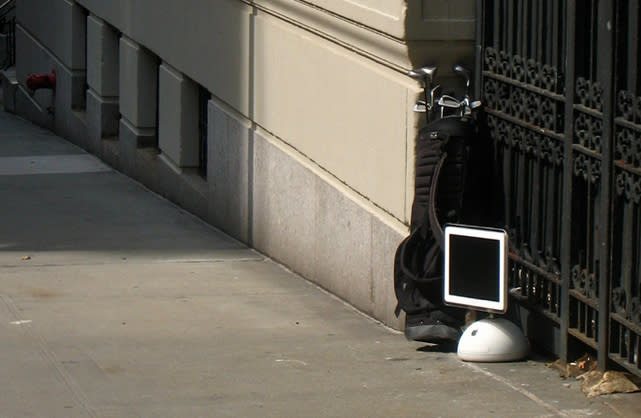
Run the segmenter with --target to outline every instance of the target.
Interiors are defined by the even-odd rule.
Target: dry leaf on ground
[[[583,374],[577,377],[578,380],[583,380],[582,391],[590,398],[602,395],[616,393],[629,393],[639,391],[640,389],[630,378],[625,372],[611,371],[602,372],[594,370]]]

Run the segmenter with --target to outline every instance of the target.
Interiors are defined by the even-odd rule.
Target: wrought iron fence
[[[601,369],[613,362],[641,376],[641,167],[641,73],[637,69],[641,63],[641,15],[640,0],[526,0],[481,0],[479,10],[478,42],[481,95],[486,108],[487,124],[501,161],[504,183],[506,225],[512,242],[510,259],[511,294],[530,314],[549,319],[533,326],[549,323],[560,338],[555,350],[564,361],[575,348],[595,350]]]
[[[0,63],[0,69],[7,69],[15,64],[15,0],[8,0],[1,4],[0,5],[0,33],[4,38],[4,44],[5,55]]]

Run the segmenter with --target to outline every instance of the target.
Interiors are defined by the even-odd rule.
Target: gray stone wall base
[[[208,172],[207,176],[209,184],[208,211],[207,219],[212,223],[224,231],[244,242],[250,243],[250,183],[249,179],[251,174],[251,123],[222,107],[218,106],[211,101],[208,104],[208,117],[210,129],[208,135]]]
[[[113,137],[109,138],[102,139],[100,153],[96,154],[104,161],[111,166],[118,170],[121,170],[120,159],[120,145],[118,137]]]
[[[88,149],[93,152],[101,156],[102,139],[105,138],[118,136],[119,128],[119,106],[117,98],[109,98],[101,97],[91,90],[87,90],[87,123]]]
[[[137,154],[139,149],[154,143],[156,137],[155,130],[151,129],[139,129],[131,125],[123,119],[120,119],[119,126],[119,158],[121,170],[126,174],[137,179],[137,174],[142,170],[137,165]]]
[[[15,93],[15,112],[21,116],[46,129],[53,130],[54,128],[53,114],[47,111],[47,107],[42,107],[36,99],[25,90],[22,86],[18,86]]]
[[[2,102],[4,110],[8,112],[15,113],[16,111],[16,96],[18,87],[18,83],[15,76],[15,68],[13,67],[0,72],[0,83],[2,90]]]
[[[360,310],[395,328],[401,329],[403,318],[396,318],[393,313],[396,303],[393,286],[393,264],[395,249],[406,233],[405,227],[344,186],[341,182],[325,172],[285,144],[227,109],[224,105],[210,101],[209,110],[210,131],[209,148],[209,220],[215,225],[289,267],[296,272],[350,303]]]
[[[267,254],[288,266],[293,270],[350,303],[360,310],[395,328],[401,329],[403,318],[396,318],[393,313],[396,303],[393,287],[393,264],[395,249],[406,233],[402,227],[385,220],[386,215],[377,215],[378,210],[348,190],[338,181],[321,173],[305,164],[291,151],[265,134],[257,133],[254,137],[254,155],[252,227],[252,243],[258,250]]]
[[[168,199],[173,201],[179,203],[181,207],[194,214],[202,219],[207,219],[208,213],[208,189],[207,182],[197,174],[196,169],[187,169],[177,170],[166,158],[158,158],[158,166],[156,171],[158,188],[156,191]]]

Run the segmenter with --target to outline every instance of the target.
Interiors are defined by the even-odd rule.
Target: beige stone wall
[[[18,78],[54,63],[68,79],[73,91],[69,100],[57,102],[54,128],[62,125],[64,134],[148,185],[355,305],[360,309],[393,326],[402,326],[392,313],[394,303],[392,271],[394,249],[407,230],[413,191],[413,147],[420,118],[410,110],[421,89],[404,74],[411,67],[436,63],[450,69],[454,62],[472,63],[474,24],[474,0],[193,0],[181,2],[166,0],[26,0],[18,3],[19,46],[18,51]],[[188,113],[192,102],[184,97],[184,79],[194,88],[200,84],[212,94],[209,110],[209,163],[206,179],[197,179],[180,169],[189,129],[181,124],[193,119]],[[134,124],[130,103],[145,103],[139,92],[157,60],[160,65],[160,127]],[[83,85],[89,67],[88,108],[71,110],[77,87]],[[99,81],[112,79],[121,85],[117,96],[101,92]],[[141,147],[154,135],[160,136],[158,160]],[[75,38],[85,27],[89,24],[88,53],[84,54],[84,43]],[[112,49],[120,48],[119,62],[104,66],[105,57],[117,56]],[[24,114],[33,113],[26,95],[19,106]],[[103,132],[105,126],[121,126],[118,136]],[[154,102],[152,86],[146,86],[144,94]],[[114,107],[118,106],[123,119],[114,121]],[[107,75],[116,65],[120,78]],[[175,101],[180,109],[166,107]]]

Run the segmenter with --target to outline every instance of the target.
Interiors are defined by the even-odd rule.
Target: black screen
[[[456,235],[450,235],[449,263],[449,293],[452,295],[498,302],[500,297],[499,280],[500,248],[500,242],[496,240]]]

